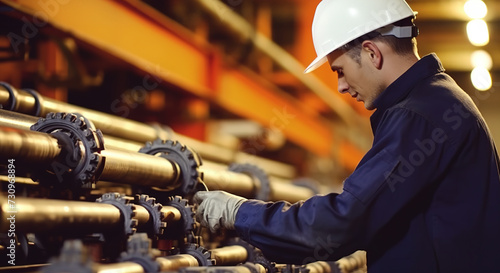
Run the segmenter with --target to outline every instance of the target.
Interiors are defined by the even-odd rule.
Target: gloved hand
[[[238,210],[243,202],[244,202],[248,199],[222,191],[198,191],[193,198],[194,202],[199,204],[196,214],[197,220],[204,226],[209,228],[211,232],[215,233],[219,228],[223,227],[227,229],[234,229],[235,218]]]

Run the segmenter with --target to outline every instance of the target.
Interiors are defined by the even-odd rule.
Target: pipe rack
[[[33,95],[21,89],[17,89],[10,86],[11,91],[10,94],[4,86],[0,86],[0,104],[5,105],[12,111],[29,115],[38,112],[38,117],[44,117],[49,113],[56,112],[79,113],[91,121],[99,129],[106,135],[141,143],[152,141],[158,138],[163,139],[168,139],[172,137],[170,132],[158,126],[150,125],[113,115],[77,106],[38,95]],[[278,162],[254,156],[246,153],[235,151],[222,147],[202,142],[176,133],[175,138],[179,141],[195,150],[204,158],[222,163],[243,162],[252,162],[258,165],[271,175],[290,179],[295,176],[295,172],[291,166]],[[0,118],[0,122],[10,122],[10,126],[14,128],[31,126],[37,120],[33,119],[13,120],[13,116],[3,112]],[[15,102],[12,106],[12,97],[15,97]],[[30,125],[29,123],[34,120]]]
[[[15,203],[11,203],[7,197],[0,195],[0,232],[7,232],[11,224],[9,218],[11,215],[15,215],[15,231],[27,233],[32,232],[44,233],[48,232],[87,233],[102,232],[118,230],[123,226],[123,218],[119,209],[112,204],[78,201],[73,201],[49,199],[15,197]],[[149,225],[152,220],[150,213],[142,206],[134,204],[135,209],[133,219],[137,219],[137,227],[140,228]],[[179,210],[171,206],[163,206],[161,209],[161,221],[168,223],[179,221],[181,217]]]
[[[105,161],[102,171],[98,178],[104,181],[116,182],[124,184],[156,187],[169,190],[176,188],[181,172],[177,163],[163,158],[131,151],[139,147],[138,143],[106,136],[104,136],[104,146],[121,147],[121,150],[107,148],[99,152]],[[43,163],[56,161],[61,152],[57,139],[47,134],[26,130],[39,119],[34,117],[0,109],[0,126],[7,126],[0,131],[0,137],[4,140],[0,145],[0,158],[16,158],[21,161]],[[219,165],[207,161],[207,167],[199,167],[203,175],[203,180],[210,190],[223,190],[249,198],[254,198],[253,193],[260,188],[259,182],[245,174],[228,171]],[[292,202],[306,199],[315,194],[311,189],[294,185],[285,179],[277,178],[271,178],[269,200],[286,200]],[[106,145],[108,139],[116,145]],[[17,126],[11,128],[7,127],[14,124]],[[121,145],[124,141],[128,145]],[[12,132],[12,128],[18,130]]]

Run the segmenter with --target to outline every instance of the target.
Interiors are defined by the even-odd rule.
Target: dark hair
[[[359,64],[361,63],[361,46],[363,41],[370,40],[379,41],[384,43],[388,45],[398,54],[403,55],[411,53],[416,51],[417,46],[417,42],[415,37],[411,38],[398,38],[394,36],[382,36],[378,31],[373,31],[357,38],[343,46],[339,48],[341,51],[346,52],[349,57],[350,57]],[[414,17],[409,17],[393,23],[393,25],[400,26],[412,26]]]

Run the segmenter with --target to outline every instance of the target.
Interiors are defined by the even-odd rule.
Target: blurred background
[[[351,98],[338,94],[336,76],[326,65],[311,74],[302,74],[304,69],[315,57],[311,36],[311,23],[318,0],[104,0],[0,0],[0,80],[18,88],[30,88],[49,98],[142,122],[168,126],[173,132],[208,143],[285,163],[293,167],[298,177],[309,177],[328,185],[339,185],[352,172],[363,155],[370,147],[372,138],[369,120],[371,113]],[[500,93],[499,70],[500,64],[499,39],[495,34],[499,32],[500,1],[486,0],[408,0],[409,5],[418,13],[416,23],[421,32],[417,39],[420,56],[436,52],[447,71],[474,100],[486,119],[496,140],[500,144]]]

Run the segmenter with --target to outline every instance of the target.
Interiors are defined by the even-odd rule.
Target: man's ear
[[[362,49],[364,53],[367,53],[368,58],[369,56],[369,61],[373,64],[376,69],[381,69],[383,62],[383,57],[380,49],[374,41],[370,40],[364,40],[362,44]]]

